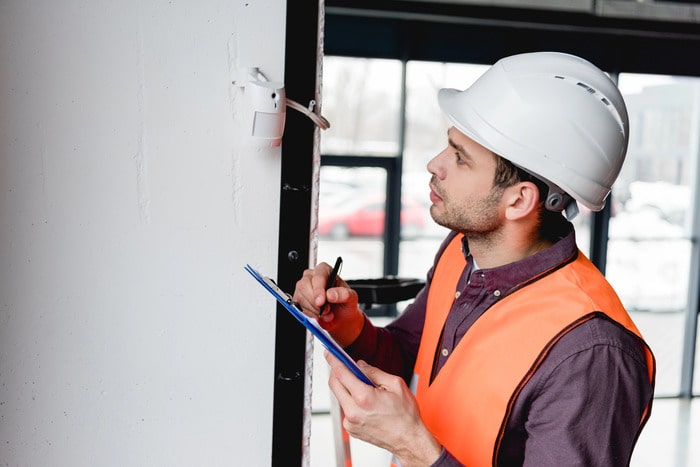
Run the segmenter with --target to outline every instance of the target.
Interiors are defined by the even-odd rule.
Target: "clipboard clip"
[[[294,306],[297,308],[301,309],[298,303],[294,301],[292,296],[288,293],[281,290],[274,280],[269,277],[265,276],[261,276],[266,283],[270,286],[274,288],[278,293],[286,298],[286,302],[290,305]]]

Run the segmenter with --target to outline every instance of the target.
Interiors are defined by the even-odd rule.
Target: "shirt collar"
[[[503,291],[507,290],[529,280],[576,258],[578,253],[578,248],[576,244],[575,232],[572,224],[568,223],[567,231],[564,236],[558,239],[553,245],[530,256],[518,261],[494,268],[480,270],[489,289],[499,289]],[[473,265],[473,260],[470,254],[466,237],[464,237],[462,250],[469,265]]]

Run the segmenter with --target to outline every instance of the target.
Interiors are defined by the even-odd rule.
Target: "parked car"
[[[380,195],[356,196],[357,195],[325,202],[321,200],[319,210],[318,232],[320,236],[329,237],[335,240],[347,239],[352,236],[380,236],[384,233],[385,211],[385,197]],[[415,200],[403,199],[400,220],[402,237],[409,238],[419,235],[426,226],[426,207]]]

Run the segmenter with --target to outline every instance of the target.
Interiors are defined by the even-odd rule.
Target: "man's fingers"
[[[318,315],[322,308],[326,303],[326,297],[325,284],[331,268],[325,263],[320,263],[316,268],[305,270],[301,278],[297,281],[293,298],[305,311]]]
[[[328,381],[328,385],[331,391],[334,395],[345,412],[353,410],[355,404],[351,392],[344,382],[345,377],[344,372],[348,371],[342,363],[328,351],[324,350],[324,356],[330,366],[331,373]]]
[[[396,391],[400,390],[402,379],[394,375],[385,372],[371,365],[360,359],[357,363],[360,368],[375,385],[377,388],[387,390]]]
[[[353,294],[357,293],[351,289],[347,287],[335,287],[326,291],[326,296],[329,303],[337,304],[350,302]]]
[[[336,379],[345,389],[349,394],[361,394],[372,389],[372,386],[368,385],[357,377],[351,370],[346,367],[344,363],[327,350],[325,350],[324,355],[331,368],[331,379]],[[360,367],[363,369],[374,369],[374,368],[364,362],[360,362],[365,365]],[[382,373],[380,369],[375,369],[377,373]],[[368,374],[367,376],[374,382],[374,379]]]

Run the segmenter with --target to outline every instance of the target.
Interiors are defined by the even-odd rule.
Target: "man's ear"
[[[528,216],[532,213],[537,211],[540,203],[539,190],[534,183],[525,181],[526,182],[520,182],[506,189],[504,196],[506,202],[505,211],[506,218],[513,220],[521,219]]]

